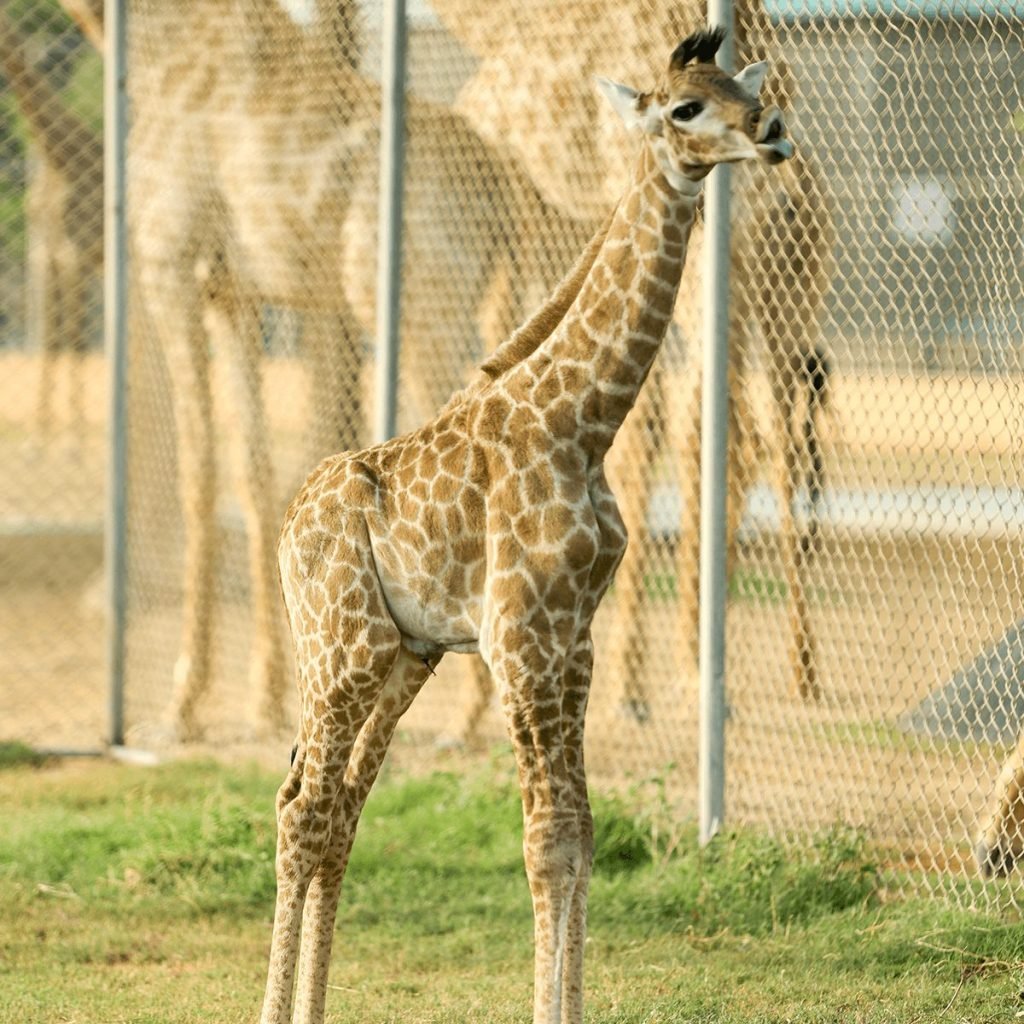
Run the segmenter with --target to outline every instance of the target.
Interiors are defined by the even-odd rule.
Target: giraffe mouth
[[[785,125],[781,113],[777,107],[770,107],[762,113],[758,123],[754,141],[757,154],[760,159],[769,164],[778,164],[794,156],[795,149],[791,141],[785,137]]]
[[[769,164],[778,164],[793,157],[795,150],[793,145],[788,139],[781,139],[775,142],[756,144],[757,155],[760,159]]]

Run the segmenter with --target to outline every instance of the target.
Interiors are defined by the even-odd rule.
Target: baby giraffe
[[[434,420],[418,430],[366,450],[330,457],[316,468],[290,506],[279,544],[279,565],[296,655],[301,713],[293,765],[278,795],[277,897],[263,1024],[290,1022],[297,967],[296,1021],[323,1021],[329,957],[339,893],[360,813],[399,719],[445,652],[480,652],[496,680],[518,767],[524,818],[524,857],[535,917],[534,1024],[582,1024],[583,957],[593,832],[584,771],[583,736],[593,657],[591,622],[626,548],[626,533],[604,474],[603,462],[656,357],[672,313],[701,182],[715,164],[757,158],[776,164],[793,154],[777,110],[765,110],[757,99],[767,66],[757,63],[730,77],[713,63],[724,33],[714,29],[697,33],[678,45],[656,90],[644,93],[603,80],[598,84],[640,141],[631,183],[615,210],[545,305],[504,343]]]

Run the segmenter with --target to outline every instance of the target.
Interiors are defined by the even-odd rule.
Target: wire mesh
[[[799,85],[793,105],[830,212],[835,254],[816,334],[808,336],[788,299],[799,262],[779,269],[764,300],[768,319],[783,326],[779,358],[767,331],[760,360],[767,402],[782,410],[764,415],[765,439],[789,434],[791,455],[776,477],[792,481],[794,521],[781,512],[785,485],[752,488],[739,540],[738,599],[731,632],[733,722],[729,791],[737,815],[792,832],[841,818],[883,840],[890,862],[919,869],[927,885],[953,888],[973,867],[973,842],[986,815],[997,767],[1021,725],[1019,649],[1008,646],[1021,613],[1020,370],[1020,140],[1013,123],[1020,106],[1020,9],[955,3],[912,5],[843,17],[843,10],[780,10],[775,35]],[[773,652],[774,670],[754,669],[753,652]],[[810,670],[818,696],[808,701],[798,688]],[[785,615],[804,624],[777,629]]]
[[[771,60],[765,100],[785,106],[799,141],[799,157],[781,170],[740,170],[735,177],[730,392],[727,820],[803,837],[839,824],[859,827],[879,843],[884,864],[912,868],[926,886],[976,896],[961,880],[974,872],[974,846],[992,806],[995,775],[1021,724],[1020,449],[1020,10],[980,5],[743,5],[736,9],[737,61]],[[520,284],[542,292],[594,225],[622,187],[631,145],[591,86],[595,73],[649,87],[675,40],[703,23],[700,5],[588,2],[560,5],[434,0],[423,15],[412,63],[413,88],[445,99],[537,189],[541,213],[532,229],[532,266],[520,266]],[[595,630],[600,641],[589,721],[588,759],[593,771],[618,781],[662,779],[686,816],[694,811],[698,733],[696,660],[699,426],[700,229],[697,225],[672,335],[614,450],[611,471],[634,540]],[[985,869],[998,872],[1019,853],[1015,778],[1002,785],[1004,813],[990,826]],[[465,718],[497,738],[502,727],[493,707],[479,719],[481,692],[470,686]],[[438,697],[438,717],[452,703]]]
[[[0,116],[0,480],[0,738],[53,749],[93,749],[105,734],[107,701],[103,672],[102,522],[105,455],[105,370],[101,354],[103,234],[102,60],[94,45],[56,2],[6,3],[0,10],[0,74],[4,80]]]
[[[988,873],[1005,870],[1024,849],[1013,747],[1024,716],[1022,613],[1021,215],[1023,11],[1015,3],[749,0],[737,6],[737,61],[771,60],[765,99],[785,106],[800,155],[783,168],[735,173],[730,391],[727,820],[802,838],[840,823],[866,830],[888,864],[911,868],[926,887],[974,896],[974,844]],[[203,739],[223,748],[295,720],[292,668],[278,597],[274,548],[285,505],[320,457],[367,440],[375,314],[381,5],[324,0],[132,0],[129,4],[129,595],[126,719],[131,744]],[[700,4],[598,0],[435,0],[411,5],[399,406],[401,430],[422,423],[560,279],[624,185],[634,144],[592,87],[594,74],[649,87],[678,39],[705,20]],[[100,566],[102,390],[96,291],[83,346],[69,326],[47,335],[39,298],[65,241],[32,228],[38,144],[18,107],[18,75],[6,67],[1,270],[5,490],[1,559],[4,701],[18,708],[18,738],[84,744],[102,736],[101,610],[86,600]],[[674,326],[608,467],[633,541],[596,624],[597,665],[589,718],[588,763],[596,780],[640,788],[653,777],[682,818],[696,811],[700,225],[695,228]],[[65,132],[78,182],[55,222],[76,239],[101,211],[85,202],[97,185],[99,56],[55,5],[25,0],[0,12],[20,33],[25,63],[81,116],[92,135]],[[402,724],[413,759],[449,742],[480,750],[505,734],[489,681],[474,657],[447,657]],[[45,426],[33,382],[44,376],[50,336],[75,364]],[[95,36],[97,5],[66,3]],[[39,194],[53,202],[69,193],[49,184]]]

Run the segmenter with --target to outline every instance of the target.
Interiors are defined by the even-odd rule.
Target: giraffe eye
[[[689,121],[695,118],[703,109],[703,105],[697,101],[690,101],[679,105],[674,108],[671,113],[673,120],[678,121]]]

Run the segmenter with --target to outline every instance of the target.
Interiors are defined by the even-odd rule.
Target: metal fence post
[[[404,169],[405,97],[407,29],[405,0],[385,0],[382,33],[382,117],[380,147],[380,171],[377,298],[376,407],[374,423],[374,442],[382,442],[396,433],[401,281],[402,208]]]
[[[107,651],[110,700],[109,741],[114,747],[124,743],[124,682],[126,615],[127,473],[127,315],[126,265],[127,251],[126,210],[126,145],[127,121],[126,66],[126,21],[128,0],[105,0],[104,123],[104,219],[105,223],[104,340],[108,370],[109,405],[108,436],[109,458],[105,526],[105,564],[108,608]]]
[[[705,200],[704,328],[703,333],[700,522],[699,625],[699,836],[701,845],[709,842],[724,822],[725,756],[725,716],[726,504],[726,472],[728,397],[728,348],[730,243],[729,220],[730,167],[721,164],[708,177]],[[723,27],[729,32],[718,54],[718,63],[728,71],[733,71],[733,14],[731,0],[709,0],[709,23]]]

